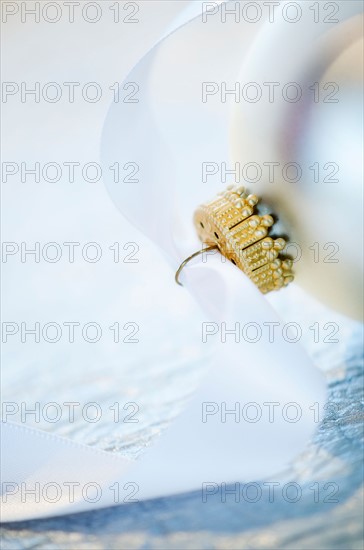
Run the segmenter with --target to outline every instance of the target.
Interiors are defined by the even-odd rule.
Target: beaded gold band
[[[260,215],[254,211],[259,201],[258,197],[247,192],[244,187],[229,186],[226,191],[221,193],[214,200],[198,207],[194,215],[194,223],[200,239],[210,250],[216,248],[224,256],[243,271],[263,293],[279,289],[293,281],[292,261],[284,256],[283,251],[287,242],[282,238],[273,238],[268,235],[270,228],[275,224],[272,215]],[[176,281],[179,285],[179,275],[188,261],[208,249],[203,249],[186,259],[176,272]]]

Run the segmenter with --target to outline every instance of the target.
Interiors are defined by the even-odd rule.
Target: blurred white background
[[[189,392],[176,375],[165,381],[165,396],[161,387],[156,397],[151,386],[148,395],[139,396],[143,383],[147,384],[152,372],[154,382],[158,387],[158,372],[162,372],[164,362],[176,370],[185,368],[201,356],[198,336],[189,341],[189,335],[200,335],[199,312],[192,300],[175,285],[172,272],[155,246],[125,221],[110,199],[102,180],[91,182],[81,176],[85,163],[100,163],[100,139],[105,117],[114,96],[115,83],[120,84],[133,66],[160,37],[171,22],[190,2],[138,2],[139,13],[133,16],[134,3],[119,2],[120,22],[114,23],[113,2],[101,2],[102,16],[95,24],[85,22],[75,8],[75,23],[69,23],[66,7],[61,3],[62,16],[59,22],[51,24],[42,17],[38,24],[30,14],[21,22],[21,12],[8,18],[3,27],[2,78],[5,83],[13,82],[32,90],[38,82],[42,94],[38,103],[30,93],[22,103],[21,95],[9,96],[3,104],[3,163],[24,163],[29,170],[40,162],[40,171],[46,163],[59,163],[63,176],[56,182],[45,181],[41,174],[39,184],[30,173],[22,183],[21,169],[3,183],[2,237],[4,243],[16,243],[20,253],[3,258],[3,293],[2,320],[19,325],[19,332],[3,344],[3,401],[32,402],[94,401],[112,403],[121,397],[157,401],[160,407],[172,400],[169,409],[173,417],[173,401]],[[21,322],[31,329],[40,322],[40,331],[48,323],[57,323],[63,330],[59,341],[51,343],[41,335],[39,344],[30,333],[21,343]],[[79,440],[106,448],[118,448],[113,435],[88,434],[93,426],[83,422],[83,435],[78,433]],[[81,335],[81,328],[88,322],[98,323],[102,330],[102,336],[97,343],[86,342]],[[26,421],[41,428],[71,435],[76,428],[67,422],[36,424],[30,414]],[[81,90],[89,82],[96,82],[103,92],[100,100],[91,104],[82,97]],[[59,83],[63,96],[55,103],[43,100],[42,91],[49,82]],[[56,243],[61,256],[58,262],[45,261],[42,250],[47,257],[47,243]],[[126,323],[137,323],[139,343],[124,343],[123,339],[136,330],[135,324],[124,329]],[[40,263],[29,253],[22,262],[20,248],[34,249],[40,247]],[[74,103],[69,102],[68,89],[63,82],[77,82]],[[86,261],[87,249],[92,259],[97,249],[86,245],[95,242],[101,257],[98,262]],[[74,343],[70,343],[67,322],[77,322]],[[64,163],[76,163],[74,182],[70,182],[69,171]],[[119,322],[121,343],[114,343],[115,331],[109,328]],[[74,263],[69,262],[70,243],[81,243],[74,248]],[[105,430],[118,430],[117,426],[105,417]],[[57,248],[48,248],[49,258],[53,258]],[[49,339],[55,338],[55,332],[49,328]],[[18,3],[30,10],[32,3]],[[122,22],[129,19],[138,19],[138,23]],[[191,311],[197,324],[191,325]],[[90,339],[97,334],[90,328]],[[91,168],[89,174],[91,180],[95,173]],[[91,6],[89,16],[95,17]],[[118,249],[120,258],[114,261]],[[49,17],[55,16],[50,7]]]

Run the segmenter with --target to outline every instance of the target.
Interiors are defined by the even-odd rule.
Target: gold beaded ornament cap
[[[254,211],[259,200],[257,196],[247,192],[244,187],[229,186],[225,192],[221,192],[214,200],[198,207],[194,215],[194,223],[201,241],[211,248],[216,248],[229,260],[244,272],[263,293],[279,289],[293,281],[292,266],[292,260],[283,257],[282,252],[286,245],[286,241],[282,238],[273,238],[269,236],[269,232],[274,223],[272,215],[260,215]]]

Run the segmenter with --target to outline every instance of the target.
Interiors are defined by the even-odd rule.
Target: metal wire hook
[[[175,276],[175,280],[178,285],[183,286],[182,284],[179,280],[179,276],[182,270],[189,261],[205,252],[216,249],[218,249],[218,245],[212,245],[210,246],[202,249],[194,253],[184,260],[181,264],[176,272]]]

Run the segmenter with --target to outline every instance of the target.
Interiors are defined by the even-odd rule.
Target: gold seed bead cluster
[[[257,196],[249,193],[245,188],[230,185],[225,191],[218,194],[217,198],[199,207],[194,214],[194,223],[201,241],[207,245],[216,245],[223,255],[247,274],[263,293],[279,289],[293,281],[292,261],[282,255],[287,242],[282,238],[273,238],[269,236],[269,229],[275,224],[272,215],[260,215],[254,212],[255,208],[259,201]]]

